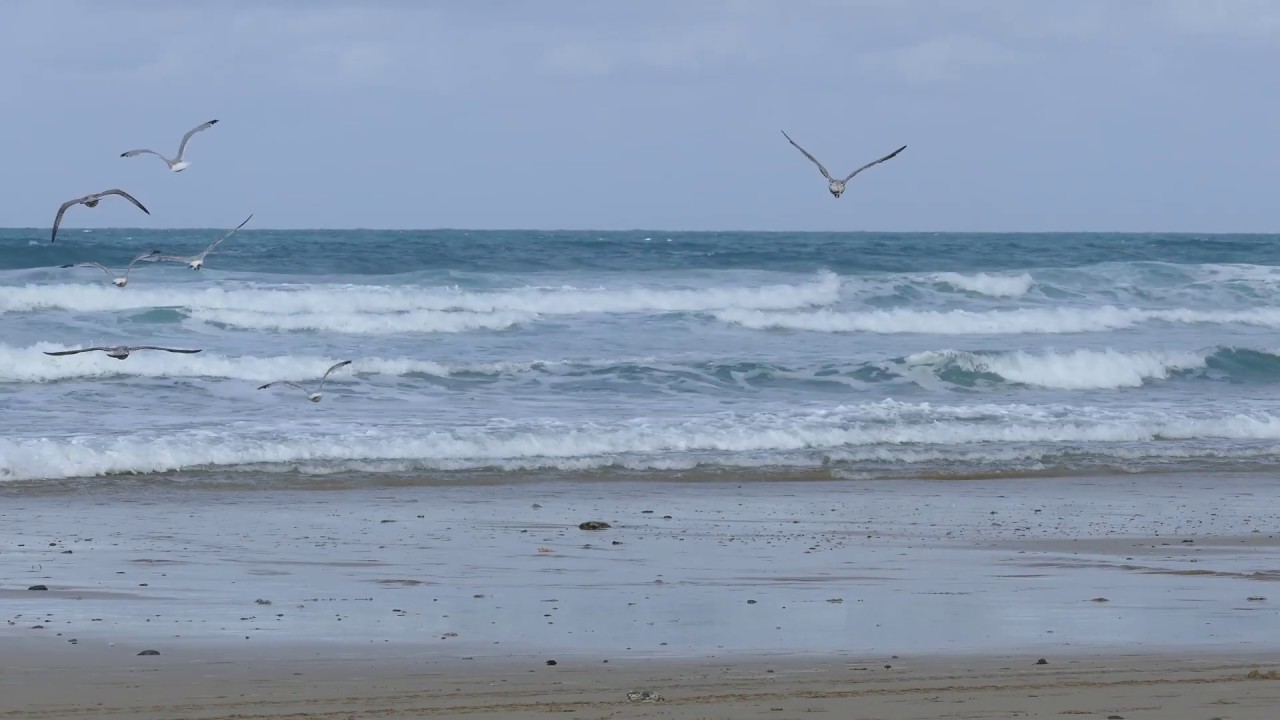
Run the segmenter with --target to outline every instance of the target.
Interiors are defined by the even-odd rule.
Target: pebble
[[[156,656],[161,655],[159,651],[151,649],[147,650],[144,650],[136,654],[139,656]]]
[[[48,591],[48,586],[41,584],[33,585],[26,588],[30,591]]]

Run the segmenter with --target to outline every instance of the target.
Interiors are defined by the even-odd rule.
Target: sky
[[[202,3],[165,0],[9,0],[0,10],[1,227],[49,227],[61,201],[111,187],[125,188],[152,210],[148,217],[116,198],[69,212],[64,227],[230,228],[251,212],[259,228],[667,229],[671,230],[1280,232],[1280,3],[1269,0],[731,0],[223,0]],[[904,153],[855,177],[844,196],[833,200],[816,168],[786,142],[783,129],[839,176],[904,144]],[[145,146],[172,154],[185,130],[215,117],[219,125],[192,138],[187,171],[173,175],[156,157],[119,158],[122,151]]]

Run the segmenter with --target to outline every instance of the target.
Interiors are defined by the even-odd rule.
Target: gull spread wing
[[[44,354],[52,356],[63,356],[87,352],[98,351],[106,351],[112,349],[105,347],[90,347],[86,348],[60,351],[44,351]]]
[[[260,386],[256,389],[265,389],[277,384],[283,384],[297,389],[307,394],[309,391],[297,384],[290,381],[273,381]]]
[[[784,135],[792,145],[798,149],[802,154],[816,165],[824,177],[830,181],[832,177],[823,165],[812,155],[788,136],[784,131],[782,131]]]
[[[874,161],[870,162],[855,170],[846,177],[843,181],[847,182],[859,173],[868,168],[891,159],[904,150],[908,146],[904,145],[891,153]]]
[[[126,199],[145,213],[149,215],[149,210],[144,206],[135,198],[124,190],[115,188],[101,192],[100,196],[113,195],[118,195]]]
[[[60,266],[61,268],[86,267],[94,267],[100,269],[110,277],[114,279],[115,275],[112,271],[98,263],[94,262],[81,262],[79,263],[73,263]]]
[[[147,149],[135,149],[122,153],[120,157],[125,157],[127,158],[136,156],[142,154],[152,154],[162,159],[168,164],[172,165],[176,161],[171,161],[163,155],[153,150]]]
[[[209,253],[219,244],[228,237],[233,234],[245,225],[253,217],[253,213],[244,220],[244,221],[234,228],[226,232],[206,248],[198,257],[206,256]]]
[[[322,377],[319,384],[318,391],[323,389],[323,387],[329,375],[336,370],[349,364],[353,361],[346,360],[336,363],[327,370]]]
[[[215,125],[219,121],[215,119],[201,124],[188,131],[181,140],[175,160],[180,161],[182,160],[186,147],[191,137],[198,132],[205,130]]]
[[[202,349],[184,349],[153,346],[134,346],[127,349],[131,352],[142,350],[151,350],[164,351],[174,353],[183,353],[185,354],[198,353],[202,351]]]
[[[55,241],[57,232],[65,213],[70,206],[84,202],[85,197],[75,199],[66,201],[60,206],[55,218],[53,225],[51,237],[51,243]]]
[[[152,251],[145,252],[138,255],[130,262],[126,268],[126,271],[134,266],[137,262],[145,260],[152,259],[161,252],[157,250],[150,250]]]

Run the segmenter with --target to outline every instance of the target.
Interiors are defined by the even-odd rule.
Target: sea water
[[[98,269],[58,267],[83,260],[120,268],[142,250],[195,254],[221,231],[65,230],[53,245],[37,230],[0,230],[0,481],[37,484],[148,482],[202,483],[473,482],[552,476],[643,479],[944,477],[1274,470],[1280,461],[1280,237],[1198,235],[373,231],[245,230],[223,243],[199,272],[177,263],[138,263],[122,290]],[[86,345],[149,345],[203,349],[191,356],[141,350],[122,362],[97,352],[56,358],[42,353]],[[257,386],[284,379],[312,389],[327,367],[344,358],[354,362],[331,375],[318,404],[288,385]]]

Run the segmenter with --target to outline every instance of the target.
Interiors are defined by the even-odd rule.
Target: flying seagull
[[[155,259],[159,261],[178,262],[186,264],[193,270],[200,270],[203,266],[205,257],[224,240],[245,225],[253,216],[252,213],[248,218],[235,228],[226,232],[201,252],[196,255],[187,257],[179,256],[162,256]]]
[[[82,204],[89,208],[95,208],[103,198],[110,195],[118,195],[126,199],[145,213],[149,215],[149,210],[130,194],[120,189],[110,189],[97,193],[91,194],[64,202],[60,207],[56,215],[51,236],[51,242],[55,242],[57,232],[67,209],[76,204]]]
[[[182,138],[176,157],[172,160],[153,150],[147,149],[136,149],[122,153],[120,157],[132,157],[142,154],[153,154],[165,161],[172,172],[180,172],[186,169],[191,164],[183,160],[185,149],[189,141],[194,134],[207,129],[217,124],[219,120],[215,119],[201,124],[188,131]]]
[[[835,198],[839,198],[844,191],[848,182],[859,173],[868,168],[893,158],[905,149],[905,145],[885,156],[862,166],[852,172],[842,180],[833,178],[822,164],[812,155],[793,140],[783,131],[784,135],[792,145],[817,166],[821,173],[829,182],[829,190]]]
[[[131,353],[141,350],[155,350],[176,353],[183,353],[188,354],[201,352],[201,349],[182,349],[151,346],[128,346],[100,347],[96,346],[87,348],[61,351],[44,351],[44,354],[54,356],[62,356],[95,351],[103,351],[110,357],[120,360],[126,359]]]
[[[127,266],[122,275],[116,275],[113,271],[98,263],[94,262],[86,262],[66,264],[61,266],[62,269],[77,267],[95,267],[101,270],[111,278],[114,285],[121,288],[125,287],[128,282],[128,275],[134,265],[140,261],[147,260],[154,260],[156,255],[160,254],[160,250],[154,250],[137,255]]]
[[[322,390],[327,378],[334,371],[349,364],[353,361],[345,360],[332,365],[323,375],[315,392],[310,392],[305,388],[295,383],[288,381],[275,381],[267,383],[258,387],[259,390],[267,388],[277,384],[282,384],[291,386],[307,394],[307,399],[313,402],[319,402],[322,397]]]

